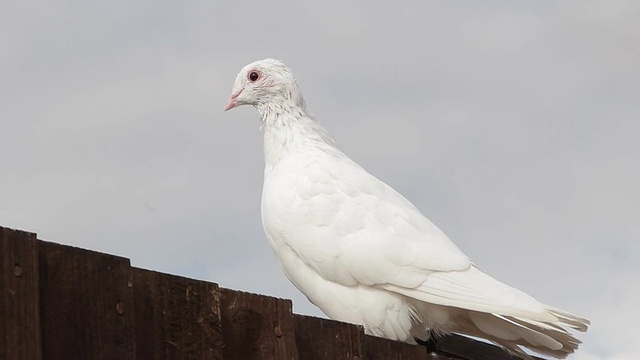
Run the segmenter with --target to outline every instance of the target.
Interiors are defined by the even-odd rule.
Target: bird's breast
[[[299,234],[304,234],[311,228],[320,228],[330,226],[340,214],[346,204],[338,193],[338,189],[329,175],[318,171],[312,164],[308,166],[289,169],[274,169],[269,176],[265,177],[262,199],[262,212],[263,226],[270,231],[281,234]]]

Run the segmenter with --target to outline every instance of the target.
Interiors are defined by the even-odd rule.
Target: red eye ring
[[[260,73],[258,71],[254,70],[252,71],[250,71],[248,75],[248,79],[252,82],[253,82],[257,81],[260,77]]]

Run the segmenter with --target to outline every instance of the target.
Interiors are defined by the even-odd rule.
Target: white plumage
[[[523,357],[528,357],[522,347],[560,359],[575,351],[580,343],[566,328],[585,331],[590,321],[539,302],[523,292],[501,283],[480,271],[452,242],[411,203],[388,185],[374,177],[336,148],[324,129],[307,115],[305,102],[291,71],[278,60],[266,59],[246,65],[238,75],[226,110],[245,104],[254,105],[260,113],[264,134],[265,169],[262,199],[262,221],[266,235],[284,271],[293,284],[330,317],[334,319],[363,325],[369,334],[412,343],[415,338],[426,340],[431,334],[461,333],[488,339]]]

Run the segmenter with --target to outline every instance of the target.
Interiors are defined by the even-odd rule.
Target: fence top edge
[[[173,277],[177,280],[186,280],[206,283],[214,286],[222,293],[226,292],[244,295],[255,296],[286,303],[292,311],[293,306],[292,300],[269,295],[240,290],[221,287],[218,283],[213,282],[207,279],[199,279],[147,269],[131,266],[131,271],[140,271],[154,273],[163,276]],[[502,350],[500,347],[460,335],[452,334],[448,340],[439,344],[437,354],[450,356],[459,350],[458,345],[463,344],[469,346],[475,350],[483,349]],[[56,247],[69,248],[108,257],[127,262],[131,264],[130,259],[126,257],[71,245],[65,244],[39,239],[36,233],[13,228],[6,227],[0,225],[0,232],[6,232],[23,234],[26,237],[36,239],[39,244],[42,243]],[[320,317],[310,315],[293,313],[294,317],[306,319],[317,319],[323,321],[328,321],[362,328],[361,326]],[[508,357],[508,353],[505,352],[505,359],[514,357]],[[465,355],[473,358],[474,354],[469,354]],[[365,336],[377,339],[377,337],[366,335]],[[535,356],[534,359],[540,359]]]
[[[17,233],[21,233],[28,236],[33,237],[37,237],[37,234],[33,232],[26,231],[21,229],[7,227],[0,225],[0,231],[4,232],[4,231]]]

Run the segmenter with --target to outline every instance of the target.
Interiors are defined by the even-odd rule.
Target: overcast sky
[[[391,5],[386,1],[319,1],[307,4],[291,1],[65,1],[0,1],[0,225],[38,233],[39,238],[129,257],[135,266],[211,281],[226,287],[293,299],[296,313],[321,315],[283,276],[263,234],[259,212],[263,165],[262,141],[257,112],[249,106],[223,113],[236,73],[247,63],[269,56],[283,60],[296,73],[312,113],[329,129],[339,147],[364,167],[408,197],[487,273],[546,302],[592,319],[592,326],[574,359],[639,359],[640,275],[640,1],[408,1]]]

